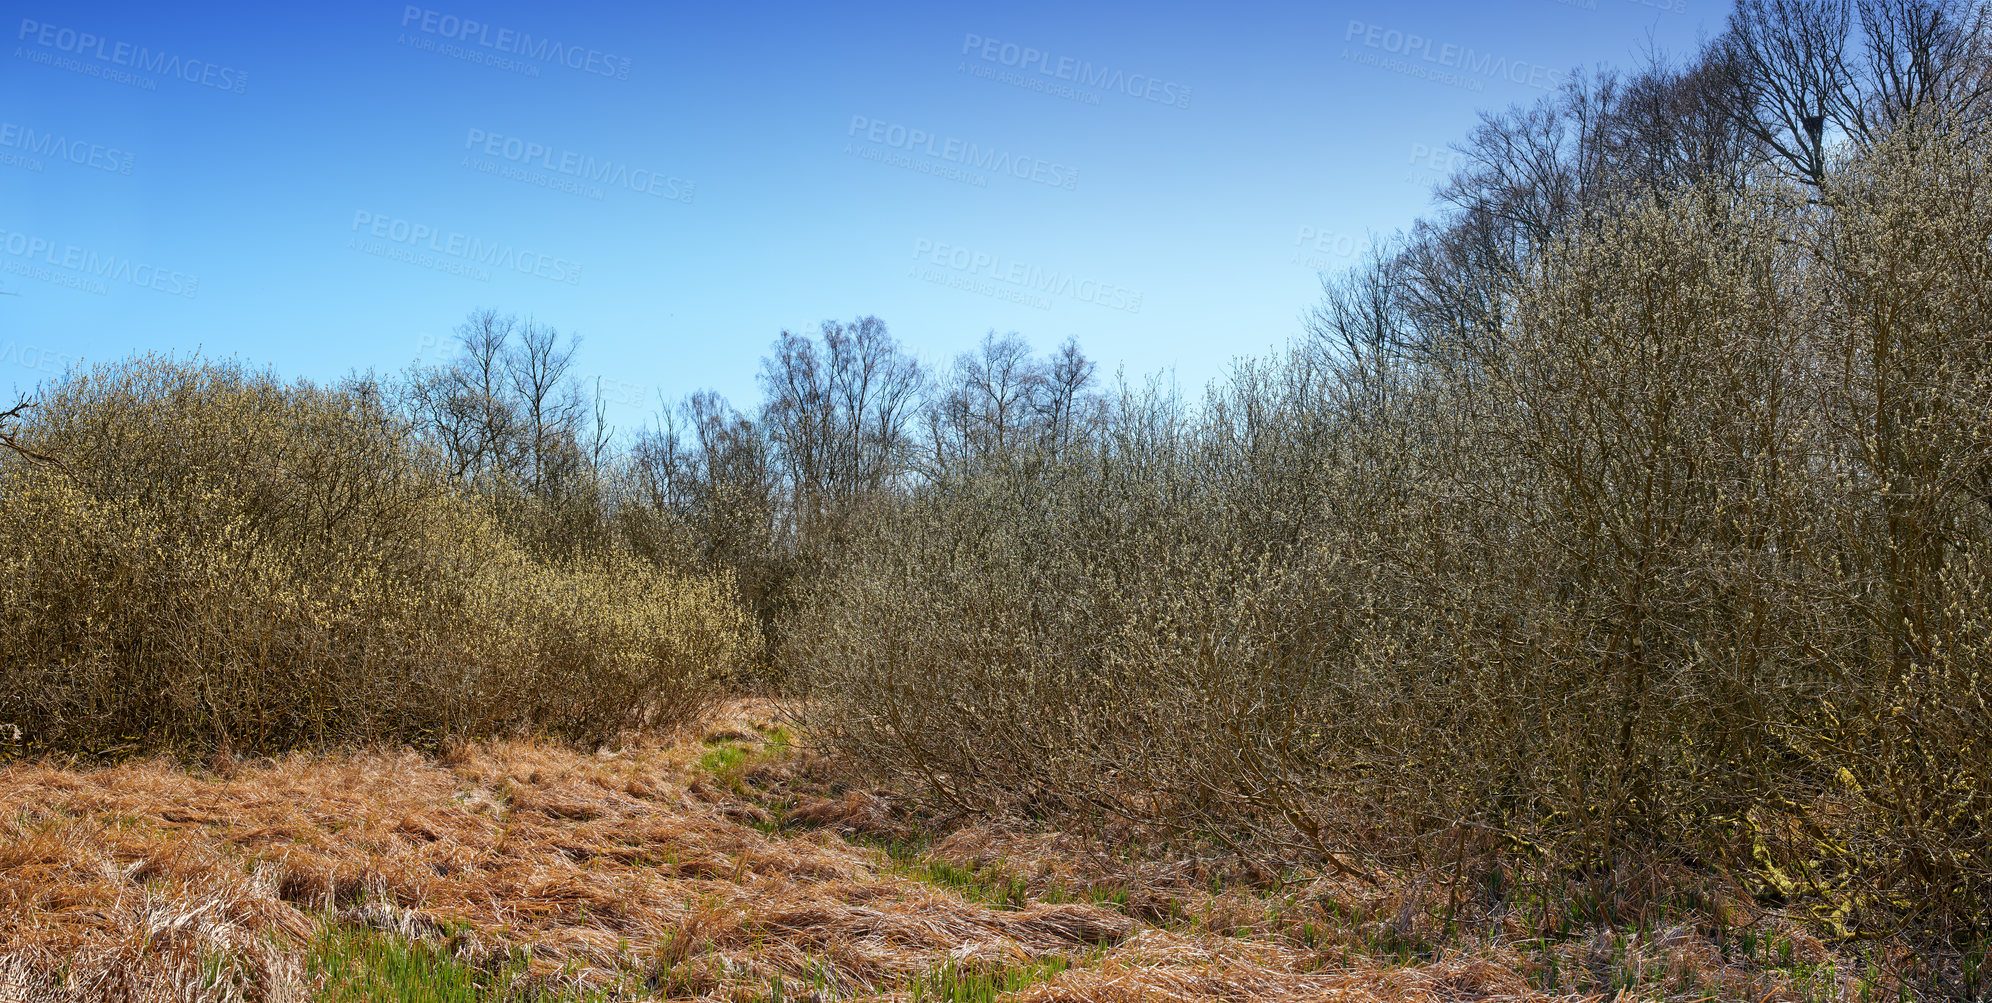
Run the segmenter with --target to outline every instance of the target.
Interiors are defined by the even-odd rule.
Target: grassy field
[[[1548,912],[1522,888],[1451,887],[1441,874],[1235,874],[1221,855],[1149,849],[1139,832],[1044,832],[1026,823],[957,825],[839,782],[839,766],[811,754],[768,702],[736,701],[680,735],[592,755],[534,743],[472,744],[433,758],[395,750],[214,763],[196,770],[155,759],[87,769],[17,762],[0,779],[0,1000],[494,1001],[499,1000],[1209,1000],[1868,999],[1900,996],[1885,959],[1839,954],[1741,893],[1677,908],[1655,903],[1637,923],[1601,926],[1577,900]]]

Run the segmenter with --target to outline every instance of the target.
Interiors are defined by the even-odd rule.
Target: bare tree
[[[1919,117],[1935,116],[1946,124],[1968,128],[1984,123],[1992,96],[1992,73],[1988,73],[1987,45],[1992,43],[1992,9],[1979,0],[1860,0],[1858,7],[1864,35],[1865,72],[1856,78],[1854,118],[1869,143],[1880,135],[1910,125]]]
[[[1309,312],[1305,320],[1307,334],[1336,364],[1336,368],[1359,399],[1375,405],[1388,390],[1387,374],[1399,352],[1411,342],[1404,308],[1408,285],[1403,259],[1377,244],[1359,267],[1338,278],[1323,277],[1323,301]],[[1442,335],[1449,341],[1465,336],[1463,331]]]
[[[931,479],[952,479],[991,461],[1014,459],[1034,449],[1040,458],[1052,456],[1090,439],[1103,405],[1094,390],[1096,366],[1070,337],[1046,358],[1035,357],[1028,342],[1014,332],[1000,336],[990,330],[975,350],[958,355],[922,411],[922,472]]]
[[[570,381],[570,369],[580,339],[570,337],[563,347],[558,330],[529,320],[519,327],[517,342],[504,357],[505,383],[520,412],[523,469],[518,472],[529,489],[542,493],[557,490],[578,464],[580,428],[587,404],[577,388]]]
[[[992,330],[985,334],[976,350],[959,354],[949,370],[945,385],[927,410],[928,449],[934,471],[949,473],[992,456],[1008,454],[1023,443],[1034,416],[1034,403],[1045,375],[1032,357],[1029,344],[1015,333],[999,336]]]
[[[1037,406],[1044,429],[1043,439],[1048,448],[1062,450],[1087,437],[1088,410],[1097,410],[1088,395],[1095,382],[1096,363],[1084,355],[1075,339],[1068,337],[1051,356],[1042,373],[1040,399]]]
[[[866,316],[848,325],[825,321],[820,330],[820,341],[784,331],[776,342],[773,355],[763,360],[760,378],[765,396],[761,415],[790,494],[791,511],[801,527],[846,514],[862,497],[885,488],[902,473],[909,458],[909,428],[925,377],[917,362],[902,350],[879,318]]]
[[[698,392],[661,411],[659,426],[636,437],[627,458],[636,500],[688,534],[685,543],[700,562],[730,571],[744,603],[768,625],[775,612],[773,595],[779,588],[783,555],[774,543],[780,486],[768,440],[758,424],[736,410],[715,391]]]
[[[1992,39],[1992,16],[1983,0],[1861,0],[1851,8],[1847,0],[1738,0],[1722,45],[1740,83],[1739,119],[1789,173],[1816,187],[1824,181],[1828,138],[1842,137],[1864,148],[1915,122],[1968,130],[1983,124],[1992,111],[1992,71],[1985,48]]]
[[[517,418],[507,403],[505,364],[518,323],[516,319],[487,308],[475,311],[456,329],[462,349],[457,364],[450,369],[457,407],[468,420],[474,436],[467,465],[474,472],[489,463],[501,469],[509,468]]]
[[[592,470],[600,471],[609,454],[615,430],[607,419],[607,403],[601,391],[602,378],[598,375],[591,401],[591,433],[589,445],[589,463]]]
[[[1851,73],[1846,58],[1851,22],[1847,0],[1740,0],[1730,20],[1724,43],[1738,72],[1741,91],[1737,112],[1739,119],[1788,171],[1807,184],[1820,185],[1826,170],[1824,140],[1827,123],[1836,122],[1844,129],[1852,124],[1848,98]]]
[[[1743,189],[1746,172],[1764,160],[1759,142],[1734,113],[1743,93],[1733,51],[1721,46],[1709,46],[1685,66],[1672,66],[1659,53],[1650,53],[1647,65],[1624,81],[1605,119],[1602,166],[1620,189],[1663,197],[1710,183],[1732,193]]]
[[[456,357],[443,365],[411,367],[400,389],[401,400],[423,439],[433,446],[452,478],[463,480],[512,471],[518,454],[518,414],[513,406],[505,366],[518,325],[516,319],[486,308],[472,312],[456,330],[460,348]]]

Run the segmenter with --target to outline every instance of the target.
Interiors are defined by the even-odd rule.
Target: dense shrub
[[[1267,860],[1426,860],[1501,846],[1567,874],[1611,876],[1635,861],[1715,866],[1848,930],[1879,920],[1964,936],[1992,921],[1992,646],[1992,160],[1940,136],[1885,143],[1836,167],[1819,198],[1774,178],[1627,196],[1526,259],[1491,330],[1440,347],[1320,340],[1240,370],[1193,413],[1165,395],[1124,393],[1095,437],[1066,449],[1014,448],[971,475],[931,480],[886,513],[785,635],[790,664],[806,668],[822,733],[878,773],[961,807],[1131,818],[1222,841]]]
[[[32,748],[98,752],[158,746],[254,749],[379,739],[432,742],[525,729],[593,742],[631,725],[680,721],[713,697],[713,681],[750,654],[750,636],[723,580],[677,573],[620,553],[551,561],[531,556],[500,529],[485,500],[444,478],[369,384],[325,388],[225,364],[144,358],[75,373],[51,388],[17,439],[57,464],[10,454],[0,466],[0,721]]]

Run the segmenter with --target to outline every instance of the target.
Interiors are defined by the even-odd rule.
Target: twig
[[[39,402],[29,399],[20,401],[12,408],[4,412],[0,412],[0,445],[26,458],[51,465],[68,472],[68,467],[55,457],[20,444],[17,440],[15,432],[6,429],[6,423],[20,418],[23,412],[35,406]]]

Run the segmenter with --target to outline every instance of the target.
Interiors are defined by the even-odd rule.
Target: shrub
[[[0,719],[34,747],[101,753],[154,746],[272,750],[294,745],[386,740],[429,743],[523,729],[598,742],[629,726],[681,721],[713,696],[712,683],[750,653],[749,634],[722,581],[667,572],[624,555],[562,562],[534,560],[500,530],[486,505],[440,476],[370,386],[288,383],[238,365],[148,357],[78,372],[51,388],[18,440],[60,465],[10,455],[0,466],[0,515],[8,523],[0,552]]]
[[[807,669],[819,732],[879,775],[960,807],[1130,819],[1220,841],[1271,864],[1364,855],[1429,867],[1470,847],[1508,847],[1555,874],[1602,881],[1654,859],[1731,870],[1770,898],[1805,898],[1828,924],[1901,923],[1966,940],[1992,922],[1992,714],[1992,586],[1992,204],[1986,155],[1933,136],[1905,136],[1836,167],[1821,203],[1775,179],[1630,195],[1529,258],[1492,330],[1445,353],[1317,342],[1239,370],[1194,413],[1167,397],[1125,394],[1098,437],[1068,450],[1013,449],[969,475],[933,480],[887,512],[784,634],[790,664]]]

